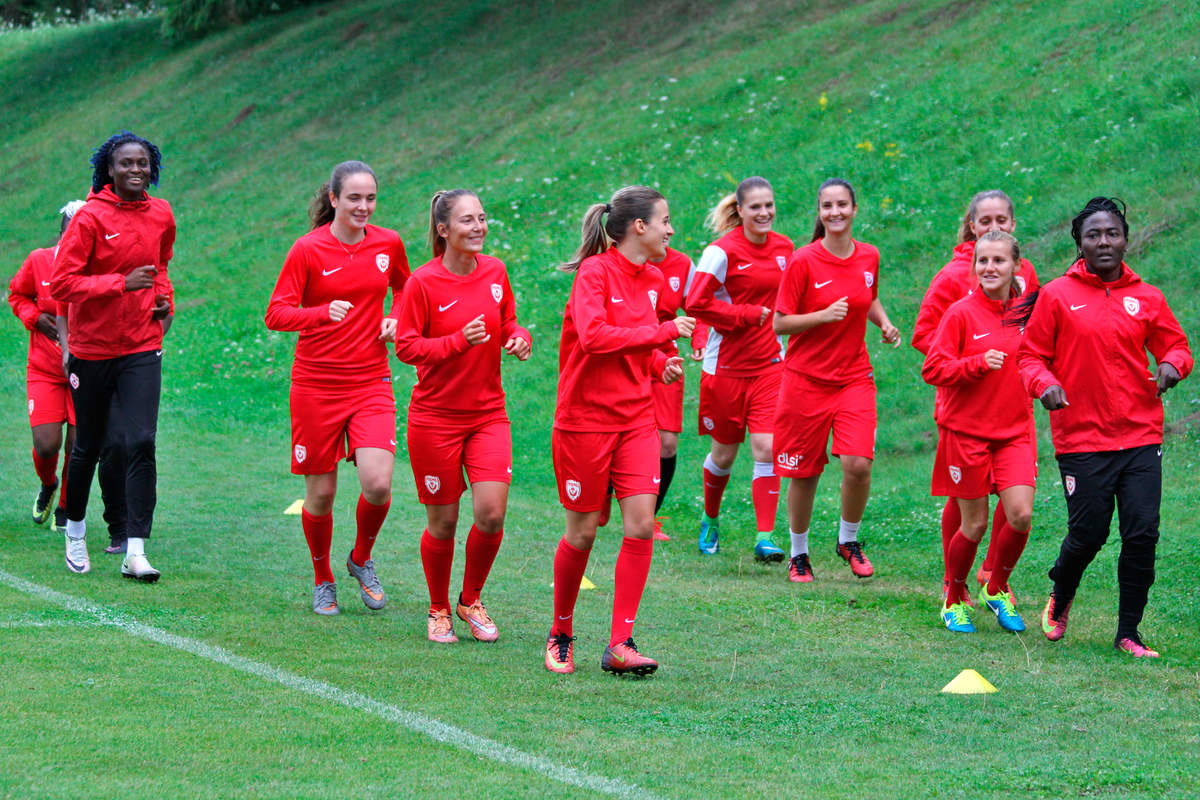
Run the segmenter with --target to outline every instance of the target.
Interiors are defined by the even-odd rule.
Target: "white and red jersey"
[[[999,441],[1013,438],[1030,431],[1032,423],[1032,403],[1021,383],[1016,356],[1022,337],[1021,327],[1002,323],[1014,300],[1003,302],[993,300],[977,289],[948,308],[931,342],[922,370],[922,377],[927,383],[939,387],[940,398],[935,418],[939,426],[978,438]],[[999,350],[1007,355],[1000,370],[991,370],[984,359],[988,350]]]
[[[951,304],[971,293],[978,287],[978,279],[974,269],[974,253],[976,241],[959,243],[954,249],[952,259],[934,275],[920,305],[911,340],[911,345],[924,355],[928,353],[929,347],[942,317]],[[1039,284],[1035,269],[1027,259],[1022,258],[1015,277],[1015,284],[1020,293],[1038,290]]]
[[[783,358],[782,338],[774,333],[769,314],[762,320],[762,310],[773,306],[778,292],[781,275],[794,248],[790,238],[771,231],[762,245],[755,245],[746,238],[743,228],[739,226],[708,246],[703,252],[685,302],[687,313],[710,326],[703,367],[704,372],[735,377],[751,377],[761,374]]]
[[[500,366],[503,344],[516,335],[532,343],[529,332],[517,324],[514,297],[503,262],[491,256],[479,255],[472,273],[460,276],[447,270],[440,255],[417,269],[406,285],[399,301],[395,349],[399,359],[417,367],[418,383],[413,387],[408,416],[410,424],[433,426],[460,423],[467,426],[492,415],[504,416],[505,403]],[[462,328],[482,314],[489,339],[473,346],[468,343]]]
[[[662,371],[667,358],[660,348],[677,337],[677,328],[673,321],[659,321],[655,310],[663,284],[662,273],[651,264],[635,265],[623,256],[615,246],[605,252],[585,259],[578,268],[564,314],[559,359],[560,370],[554,428],[569,431],[594,432],[616,432],[654,425],[650,380],[652,371]]]
[[[162,348],[163,326],[153,315],[156,294],[166,295],[173,314],[175,295],[167,272],[177,229],[168,201],[146,195],[134,202],[121,201],[109,184],[99,191],[90,192],[86,204],[74,215],[56,250],[54,272],[49,289],[54,299],[69,306],[69,349],[74,356],[87,360],[107,359]],[[125,288],[125,277],[136,268],[151,265],[156,269],[153,287],[129,292]]]
[[[659,294],[656,310],[660,322],[671,321],[684,306],[684,299],[691,284],[696,269],[695,265],[688,256],[679,251],[668,247],[666,256],[661,262],[649,262],[663,273],[664,285]],[[698,323],[692,334],[691,343],[693,350],[705,347],[709,330],[707,325]],[[677,342],[673,340],[662,347],[663,352],[669,356],[676,356],[679,351]],[[658,379],[662,376],[652,376]]]
[[[386,343],[379,340],[384,300],[390,285],[394,303],[409,276],[409,267],[403,245],[397,232],[367,224],[364,239],[355,245],[345,245],[333,236],[328,223],[297,239],[287,255],[264,316],[268,329],[283,331],[300,331],[292,372],[293,381],[318,382],[332,378],[361,382],[390,378]],[[334,300],[348,301],[353,306],[341,321],[335,322],[329,318],[329,305]]]
[[[873,375],[865,341],[865,332],[870,307],[878,295],[879,252],[874,246],[855,240],[853,252],[845,259],[833,256],[818,239],[796,250],[788,261],[774,306],[775,311],[785,315],[813,313],[822,310],[844,296],[848,305],[847,315],[840,321],[820,324],[790,336],[784,368],[824,383],[845,384]]]
[[[1146,283],[1123,262],[1120,278],[1106,284],[1079,260],[1062,276],[1041,288],[1018,353],[1018,367],[1025,387],[1032,397],[1038,398],[1052,385],[1062,386],[1069,406],[1049,413],[1053,444],[1057,453],[1117,451],[1162,442],[1163,407],[1147,357],[1148,350],[1158,364],[1169,363],[1185,378],[1192,371],[1193,361],[1187,338],[1159,290]]]
[[[53,274],[55,248],[40,248],[32,251],[9,283],[8,300],[14,314],[24,325],[30,333],[27,367],[27,376],[66,382],[62,369],[61,349],[57,341],[47,336],[37,328],[37,321],[42,312],[55,317],[58,304],[49,294]]]

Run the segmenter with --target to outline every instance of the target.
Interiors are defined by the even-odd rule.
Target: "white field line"
[[[613,797],[654,800],[656,795],[633,784],[589,774],[469,732],[427,716],[378,701],[357,692],[342,689],[325,682],[308,678],[237,655],[223,648],[144,624],[125,614],[26,580],[0,569],[0,583],[69,610],[90,616],[100,624],[113,627],[130,635],[180,650],[303,693],[379,717],[414,732],[497,762],[527,769],[559,782]]]

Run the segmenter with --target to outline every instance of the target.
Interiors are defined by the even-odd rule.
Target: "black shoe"
[[[57,477],[52,485],[42,485],[32,509],[32,522],[37,525],[44,525],[50,518],[53,508],[53,504],[59,485]]]
[[[65,534],[67,521],[65,509],[60,506],[55,509],[54,514],[54,526],[57,532]]]

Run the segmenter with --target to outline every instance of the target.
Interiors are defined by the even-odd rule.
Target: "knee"
[[[1020,508],[1011,512],[1007,511],[1005,512],[1008,525],[1017,531],[1023,533],[1027,533],[1031,529],[1032,521],[1032,509],[1028,508]]]
[[[963,520],[960,527],[963,536],[970,541],[975,542],[979,542],[982,538],[987,526],[985,520],[977,521],[971,521]]]
[[[361,482],[361,489],[362,495],[367,502],[373,505],[382,505],[390,500],[391,492],[391,485],[390,476],[376,476],[369,478],[364,478]]]
[[[153,461],[155,458],[155,437],[152,435],[141,435],[134,437],[129,437],[126,441],[124,451],[125,458],[130,461],[145,460]]]
[[[731,452],[719,451],[714,448],[710,455],[713,464],[722,470],[729,470],[732,466],[736,457],[736,448]]]
[[[43,459],[53,458],[57,457],[60,448],[58,441],[44,438],[39,439],[35,436],[33,442],[33,449],[37,457]]]
[[[844,480],[857,484],[869,483],[871,477],[872,467],[872,460],[859,457],[849,457],[843,459],[842,467]]]
[[[494,534],[500,532],[503,528],[505,516],[505,510],[503,506],[498,504],[494,505],[489,504],[476,510],[474,524],[481,531],[487,534]]]

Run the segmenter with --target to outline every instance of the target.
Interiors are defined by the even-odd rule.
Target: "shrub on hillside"
[[[23,27],[45,24],[54,24],[76,22],[89,19],[104,18],[133,13],[144,13],[153,9],[155,5],[154,0],[0,0],[0,23],[6,26]]]
[[[175,37],[192,37],[235,26],[259,17],[305,5],[312,4],[318,0],[165,0],[166,14],[164,24],[168,34]]]

